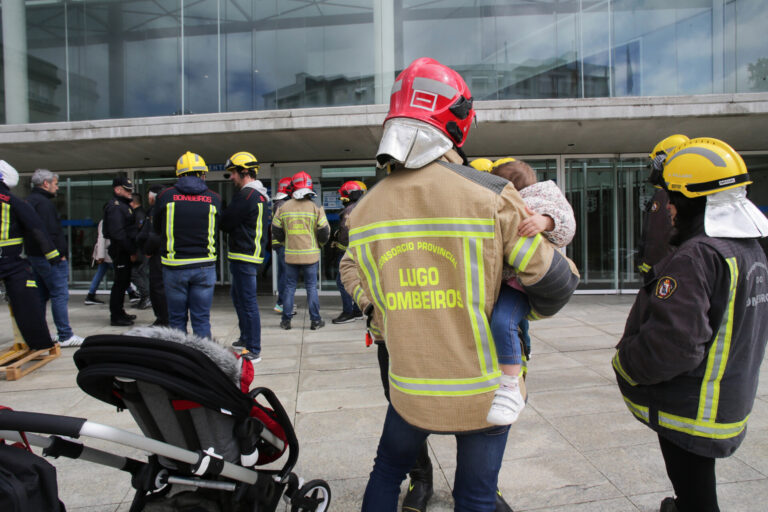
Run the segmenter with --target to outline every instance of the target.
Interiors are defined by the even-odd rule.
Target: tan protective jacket
[[[350,243],[341,265],[342,281],[362,309],[374,304],[376,325],[384,327],[377,337],[385,339],[390,355],[389,379],[392,405],[409,424],[433,432],[463,432],[491,428],[485,419],[501,375],[489,320],[500,286],[503,261],[513,265],[529,297],[534,317],[553,315],[568,301],[579,280],[575,266],[540,235],[528,239],[517,235],[518,222],[527,215],[522,199],[509,181],[459,164],[461,158],[451,150],[443,158],[417,170],[398,168],[369,191],[350,215]]]
[[[276,212],[272,224],[274,237],[285,245],[285,262],[291,264],[311,264],[319,261],[321,245],[328,240],[330,230],[324,209],[309,199],[290,199],[281,206]]]

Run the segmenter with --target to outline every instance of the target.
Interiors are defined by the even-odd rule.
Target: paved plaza
[[[498,484],[515,511],[598,512],[657,511],[660,500],[671,493],[655,435],[630,415],[618,392],[610,362],[633,296],[579,295],[554,318],[532,323],[533,352],[528,383],[530,400],[519,421],[512,427]],[[279,330],[279,316],[271,311],[272,297],[260,297],[263,332],[263,361],[255,366],[257,384],[273,388],[293,420],[301,446],[296,472],[305,479],[326,478],[332,489],[331,511],[358,511],[372,463],[386,408],[379,376],[375,348],[363,346],[363,321],[337,326],[329,321],[341,311],[337,296],[321,296],[321,312],[328,325],[319,331],[310,331],[305,298],[298,298],[299,310],[291,331]],[[18,381],[7,382],[0,377],[0,404],[17,409],[75,416],[138,432],[132,417],[86,395],[77,386],[72,355],[76,349],[67,348],[62,357]],[[750,419],[747,439],[735,455],[717,463],[720,508],[725,512],[751,512],[765,510],[768,502],[768,365],[763,365],[757,401]],[[60,497],[71,512],[127,511],[133,495],[129,474],[91,463],[61,458],[50,461],[57,467]],[[450,491],[455,469],[455,442],[451,436],[431,436],[429,442],[435,470],[435,493],[429,512],[453,511]],[[83,306],[81,294],[70,299],[71,322],[77,335],[124,332],[122,328],[109,327],[106,306]],[[227,345],[237,338],[237,320],[228,295],[224,289],[216,295],[212,317],[213,337]],[[13,338],[8,314],[0,314],[0,348],[7,348]],[[94,442],[89,445],[138,458],[142,454],[106,443]],[[147,324],[154,320],[150,311],[140,311],[137,324]]]

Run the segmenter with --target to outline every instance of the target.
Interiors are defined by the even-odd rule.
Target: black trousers
[[[124,296],[130,285],[132,265],[131,267],[130,255],[116,251],[112,251],[110,246],[110,256],[113,260],[114,274],[114,280],[110,296],[110,314],[112,319],[115,320],[122,318],[127,314],[123,308]]]
[[[47,349],[54,345],[46,322],[44,305],[40,297],[31,269],[25,261],[19,258],[14,261],[3,261],[0,265],[0,276],[4,281],[6,292],[8,296],[18,328],[27,345],[33,349]]]
[[[428,451],[428,445],[426,440],[422,445],[418,456],[414,466],[409,473],[411,480],[426,482],[432,485],[433,479],[433,473],[431,461]],[[384,390],[385,397],[390,401],[389,390],[388,370],[389,360],[388,351],[384,343],[377,343],[377,353],[381,378]]]
[[[164,289],[162,264],[160,254],[149,257],[149,293],[157,323],[164,326],[168,325],[168,311],[166,298]]]
[[[660,447],[663,455],[668,475],[672,483],[676,496],[676,505],[680,512],[719,512],[716,490],[715,469],[715,459],[701,456],[688,451],[659,436]]]

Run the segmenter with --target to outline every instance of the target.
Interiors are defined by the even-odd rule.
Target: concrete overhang
[[[201,154],[210,163],[222,163],[234,151],[247,150],[254,152],[262,163],[373,160],[387,109],[385,105],[356,106],[176,116],[0,126],[0,156],[25,173],[43,166],[57,171],[122,169],[173,166],[179,155],[188,150]],[[464,150],[472,156],[646,153],[661,139],[673,133],[721,138],[740,151],[768,150],[768,92],[667,97],[484,101],[476,103],[478,124],[471,132]]]

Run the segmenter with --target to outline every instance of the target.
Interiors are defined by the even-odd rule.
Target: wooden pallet
[[[61,356],[61,350],[58,343],[49,349],[37,350],[30,349],[25,343],[15,343],[12,348],[0,354],[0,372],[5,372],[6,380],[11,381],[17,380],[38,368]]]

